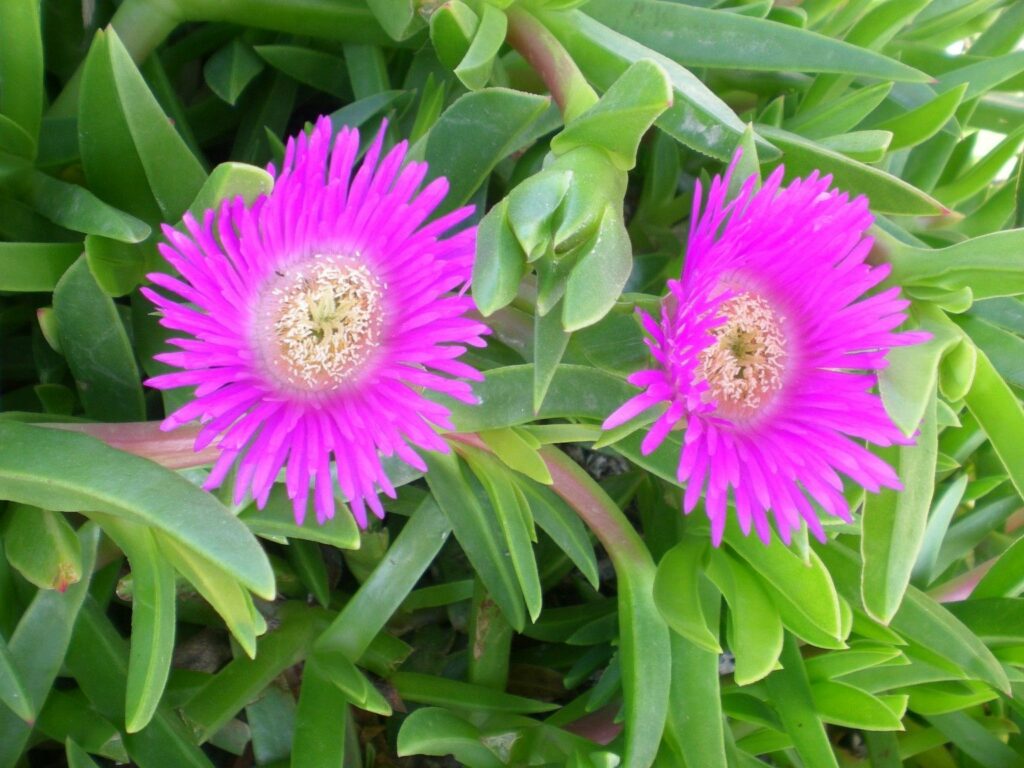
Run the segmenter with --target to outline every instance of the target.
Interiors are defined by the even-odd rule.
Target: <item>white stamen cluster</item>
[[[719,314],[727,318],[724,323],[711,330],[717,340],[701,353],[698,374],[709,383],[708,396],[717,402],[717,410],[727,416],[742,417],[749,416],[782,387],[786,341],[781,325],[783,321],[764,298],[748,291],[729,298],[719,307]]]
[[[271,342],[272,350],[268,360],[275,372],[294,388],[311,391],[332,389],[346,380],[362,366],[374,348],[378,346],[381,327],[381,303],[384,286],[365,265],[357,261],[329,258],[316,254],[311,262],[300,264],[291,274],[278,272],[265,297],[264,332],[269,331],[272,339],[263,338],[263,343]]]

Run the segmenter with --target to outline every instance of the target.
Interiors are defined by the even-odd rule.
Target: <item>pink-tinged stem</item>
[[[621,511],[589,475],[565,454],[549,445],[539,451],[553,479],[552,489],[568,503],[595,534],[615,562],[620,558],[634,562],[650,560],[650,555],[639,536]],[[171,469],[192,468],[212,464],[220,453],[212,446],[197,452],[192,447],[200,427],[196,425],[187,425],[170,432],[161,432],[159,421],[125,423],[43,423],[42,426],[87,434],[104,442],[114,448],[148,459]],[[454,433],[447,436],[451,439],[491,453],[490,449],[475,433]]]
[[[199,430],[199,425],[188,425],[169,433],[161,431],[159,422],[135,422],[131,423],[41,423],[42,426],[87,434],[104,442],[112,447],[153,461],[171,469],[184,469],[212,464],[220,453],[212,446],[198,452],[192,448]]]
[[[597,102],[598,97],[587,81],[570,55],[550,31],[535,17],[518,6],[508,9],[508,42],[538,73],[551,93],[563,116],[564,122],[569,122]]]
[[[1007,534],[1012,534],[1024,527],[1024,508],[1021,508],[1012,514],[1007,521],[1004,529]]]
[[[615,562],[620,558],[634,562],[650,560],[650,555],[639,536],[621,511],[589,475],[565,454],[549,445],[539,451],[553,479],[552,489],[572,507],[598,538]],[[160,422],[136,422],[132,423],[47,423],[39,425],[90,435],[119,450],[149,459],[171,469],[192,468],[212,464],[220,453],[212,446],[197,452],[192,447],[199,430],[199,425],[187,425],[170,432],[160,431]],[[490,452],[490,448],[475,433],[457,433],[448,435],[450,439]]]
[[[625,765],[649,765],[653,763],[659,744],[648,736],[652,732],[661,733],[668,709],[671,671],[669,667],[671,652],[669,632],[655,605],[653,595],[655,568],[651,555],[636,531],[618,506],[592,478],[568,456],[550,445],[538,451],[552,478],[551,489],[571,507],[602,543],[614,565],[618,581],[619,627],[619,648],[625,709]],[[581,723],[590,738],[612,737],[615,723],[598,717],[595,721]],[[485,449],[483,442],[476,434],[453,434],[449,439]],[[658,722],[648,718],[643,721],[646,728],[640,728],[641,713],[657,713]]]
[[[566,730],[588,739],[603,746],[608,744],[620,734],[623,728],[622,724],[614,722],[620,708],[619,703],[613,703],[563,726]]]
[[[929,595],[941,603],[962,601],[969,598],[982,579],[1000,558],[994,557],[980,564],[956,578],[949,581],[930,591]],[[1005,525],[1004,529],[1007,534],[1013,534],[1024,525],[1024,508],[1010,516]]]
[[[999,558],[992,558],[979,565],[958,577],[949,581],[930,591],[929,596],[941,603],[956,602],[968,599],[982,579],[996,562]]]
[[[643,542],[623,513],[592,478],[568,456],[556,448],[548,446],[538,451],[553,479],[551,487],[580,517],[598,538],[617,568],[620,562],[650,562],[650,555]],[[452,433],[447,438],[490,452],[490,448],[474,433]]]

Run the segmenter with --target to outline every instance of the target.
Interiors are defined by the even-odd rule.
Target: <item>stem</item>
[[[566,454],[554,447],[545,446],[539,452],[553,478],[552,490],[570,505],[598,538],[608,553],[617,571],[621,573],[623,566],[630,567],[640,564],[653,569],[653,564],[648,549],[622,511],[597,483]]]
[[[620,509],[597,483],[568,456],[556,448],[545,446],[538,451],[553,478],[552,490],[569,504],[596,536],[609,554],[617,571],[621,563],[651,562],[650,555],[645,545]],[[452,433],[446,437],[489,452],[493,452],[476,433]]]
[[[569,457],[556,448],[547,445],[539,451],[553,479],[552,489],[572,507],[599,539],[618,568],[619,562],[650,562],[650,555],[645,545],[620,509],[597,483]],[[41,426],[83,433],[98,439],[119,450],[146,458],[172,469],[192,468],[212,464],[220,453],[214,445],[196,453],[192,447],[199,430],[199,425],[187,425],[169,434],[160,430],[160,422],[125,423],[45,423]],[[488,452],[493,452],[476,433],[452,433],[449,438]]]
[[[998,558],[993,558],[978,565],[972,569],[930,591],[928,595],[940,603],[957,602],[968,599],[981,580],[995,564]]]
[[[520,7],[514,6],[508,10],[508,42],[539,73],[562,112],[564,122],[568,123],[599,101],[597,94],[589,84],[568,52],[543,23]]]
[[[200,429],[197,424],[180,428],[171,433],[161,431],[159,422],[105,423],[92,423],[74,422],[70,423],[40,423],[41,426],[86,434],[102,441],[116,449],[148,459],[171,469],[186,469],[212,464],[221,452],[213,445],[197,453],[192,446]]]
[[[655,605],[653,595],[655,568],[650,552],[618,506],[588,474],[566,455],[554,447],[548,446],[539,451],[553,479],[552,489],[572,507],[599,539],[612,559],[618,581],[619,633],[619,653],[625,709],[625,735],[624,768],[636,768],[653,764],[659,749],[669,706],[671,671],[671,652],[669,630]]]

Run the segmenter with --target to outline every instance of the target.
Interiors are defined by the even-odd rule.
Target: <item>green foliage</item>
[[[433,765],[447,756],[471,768],[514,766],[989,768],[1024,763],[1024,517],[1024,157],[1024,4],[1007,0],[137,0],[87,2],[4,0],[0,19],[0,768],[30,765],[181,767]],[[334,520],[296,525],[282,475],[264,506],[202,491],[212,452],[193,453],[191,434],[160,433],[158,421],[192,393],[147,389],[142,379],[170,370],[153,356],[175,348],[139,287],[166,265],[158,253],[162,225],[271,193],[286,141],[322,114],[370,134],[387,117],[386,145],[409,139],[411,156],[450,184],[440,213],[471,205],[479,228],[471,294],[493,334],[464,358],[483,373],[473,404],[438,398],[451,412],[450,453],[428,453],[425,473],[388,456],[384,465],[397,491],[384,519],[361,531],[340,498]],[[646,456],[640,448],[651,414],[604,433],[599,424],[637,390],[625,379],[650,361],[635,308],[658,313],[667,279],[678,277],[696,180],[706,183],[742,147],[731,191],[784,165],[787,179],[827,172],[849,196],[865,195],[875,216],[873,262],[892,264],[888,280],[911,300],[909,325],[932,334],[930,342],[891,350],[877,387],[891,418],[914,443],[871,449],[896,470],[904,489],[870,493],[846,480],[853,522],[826,521],[826,542],[760,543],[731,520],[714,548],[702,505],[684,518],[677,472],[683,432]]]

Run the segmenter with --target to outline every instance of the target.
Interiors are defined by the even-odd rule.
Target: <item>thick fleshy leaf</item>
[[[885,98],[892,89],[892,83],[881,83],[855,90],[840,98],[811,109],[800,109],[794,117],[785,121],[784,127],[808,138],[817,139],[840,134],[853,128],[875,109]]]
[[[74,530],[62,514],[22,504],[11,504],[5,520],[4,536],[8,562],[26,579],[40,589],[52,589],[62,592],[82,578],[81,546]]]
[[[146,239],[152,230],[149,225],[135,217],[107,204],[83,187],[63,182],[41,173],[34,173],[28,183],[24,199],[45,218],[67,229],[86,234],[99,235],[126,243],[136,243]]]
[[[250,532],[215,499],[179,475],[146,460],[110,448],[99,441],[81,434],[6,421],[0,423],[0,497],[59,511],[101,510],[153,528],[215,563],[264,598],[271,599],[275,593],[273,575],[265,554]]]
[[[474,261],[472,281],[475,301],[482,314],[488,316],[512,302],[516,295],[525,270],[525,262],[527,257],[508,222],[508,201],[503,200],[489,211],[478,226],[477,241],[477,255]]]
[[[396,40],[403,40],[418,31],[423,25],[422,19],[417,12],[417,4],[410,0],[368,0],[367,4],[377,20],[390,37]]]
[[[794,748],[805,765],[823,768],[836,767],[838,764],[814,701],[813,694],[796,640],[789,636],[784,643],[780,658],[782,669],[774,672],[768,678],[766,684],[771,703],[776,711],[787,734],[791,737]]]
[[[536,621],[542,606],[542,591],[531,541],[536,538],[530,508],[518,490],[515,481],[499,462],[484,452],[460,446],[460,454],[486,492],[494,515],[499,523],[504,539],[531,621]]]
[[[44,590],[38,592],[20,619],[9,641],[8,650],[14,669],[18,670],[30,710],[38,713],[61,668],[70,643],[79,612],[88,594],[89,579],[85,578],[63,592]],[[15,765],[31,733],[31,726],[7,708],[0,708],[0,765]],[[78,536],[81,545],[83,574],[92,575],[100,531],[95,525],[89,524],[80,529]],[[0,441],[0,452],[5,446],[6,441]],[[0,481],[0,492],[4,487]]]
[[[920,586],[927,586],[938,575],[936,565],[942,544],[954,515],[962,500],[968,483],[967,474],[961,474],[949,484],[941,488],[941,494],[937,493],[933,506],[929,513],[922,544],[913,568],[912,577],[913,581]]]
[[[326,765],[343,765],[346,743],[346,729],[343,722],[349,703],[345,693],[331,680],[314,659],[310,659],[304,666],[301,690],[296,715],[296,723],[290,764],[296,768],[315,768]]]
[[[141,382],[130,341],[115,304],[100,288],[91,273],[86,258],[80,259],[63,274],[54,291],[54,309],[61,346],[75,379],[78,394],[89,416],[100,421],[135,421],[144,419],[145,412]]]
[[[362,656],[393,613],[397,610],[430,565],[451,533],[451,527],[446,517],[431,498],[427,497],[419,506],[388,550],[388,556],[383,559],[330,625],[316,641],[317,651],[343,650],[352,661]]]
[[[551,150],[558,155],[580,146],[600,147],[606,150],[620,169],[628,170],[634,167],[637,148],[640,140],[658,116],[672,105],[672,88],[665,71],[651,60],[641,60],[631,65],[609,88],[597,103],[574,119],[551,142]]]
[[[214,93],[230,105],[234,105],[249,83],[262,71],[264,64],[248,45],[236,38],[211,56],[204,65],[203,72],[206,83]]]
[[[66,754],[69,768],[99,768],[96,762],[92,760],[88,753],[69,738],[66,743]]]
[[[619,213],[609,204],[604,210],[594,238],[585,248],[566,283],[561,315],[563,328],[568,332],[579,330],[597,322],[605,316],[619,297],[632,269],[632,249],[627,231]]]
[[[45,99],[44,78],[44,56],[39,4],[31,0],[11,0],[0,8],[0,101],[0,114],[7,117],[21,127],[34,144],[39,133]]]
[[[269,683],[286,669],[296,664],[303,659],[317,631],[323,627],[326,617],[318,610],[294,602],[284,604],[279,615],[280,625],[260,640],[257,653],[251,658],[237,657],[209,679],[184,707],[183,716],[196,730],[200,742],[206,741],[222,727]]]
[[[916,433],[934,396],[938,382],[938,371],[941,360],[960,340],[959,335],[940,309],[930,305],[922,305],[916,313],[923,327],[933,336],[924,343],[890,349],[887,355],[888,365],[879,374],[879,390],[887,412],[897,426],[908,436]]]
[[[712,554],[708,565],[707,574],[722,593],[730,608],[729,643],[736,660],[735,679],[738,684],[745,685],[755,682],[767,676],[775,666],[782,649],[784,632],[779,611],[746,564],[717,549]]]
[[[1018,295],[1024,293],[1024,229],[1015,229],[978,237],[939,249],[917,247],[896,241],[887,241],[881,249],[893,266],[891,277],[892,282],[906,287],[918,285],[953,290],[968,287],[976,300],[993,297]]]
[[[979,351],[973,384],[965,399],[967,405],[987,435],[1019,494],[1024,495],[1024,445],[1018,437],[1024,433],[1024,412],[1020,401],[994,368],[988,358]]]
[[[547,98],[501,88],[490,88],[464,95],[448,107],[431,130],[425,142],[424,158],[435,176],[445,176],[449,182],[449,191],[441,207],[442,212],[463,206],[500,161],[532,140],[531,131],[550,103]]]
[[[923,82],[928,79],[925,74],[882,55],[807,31],[777,23],[659,0],[592,0],[585,8],[587,13],[646,46],[687,66],[761,70],[789,70],[842,73],[896,80]]]
[[[252,204],[260,195],[269,194],[273,187],[273,177],[264,169],[243,163],[225,162],[216,166],[205,181],[188,208],[196,218],[201,218],[205,210],[216,208],[223,201],[240,197],[248,204]]]
[[[486,86],[490,78],[495,59],[505,41],[507,28],[507,17],[502,11],[490,4],[484,4],[481,9],[480,20],[470,44],[464,56],[454,70],[455,74],[464,85],[471,90],[478,90]]]
[[[532,404],[533,365],[518,365],[504,367],[485,374],[485,381],[474,384],[474,393],[480,401],[479,405],[470,406],[455,402],[445,402],[451,407],[453,420],[459,431],[475,431],[525,424],[537,419],[546,419],[562,417],[583,417],[601,421],[630,397],[635,390],[621,378],[586,366],[561,365],[555,373],[541,409],[534,415]],[[580,398],[580,392],[587,392],[587,398]]]
[[[986,646],[946,609],[932,598],[912,586],[907,589],[901,605],[890,623],[892,629],[931,653],[956,674],[986,681],[1002,691],[1009,691],[1009,682],[1002,667]],[[832,542],[828,546],[819,547],[817,551],[833,575],[838,589],[849,601],[859,601],[858,576],[861,562],[856,554],[838,543]]]
[[[783,161],[789,178],[806,176],[815,171],[831,174],[837,187],[853,195],[862,194],[868,197],[873,210],[883,213],[896,213],[908,215],[938,215],[946,211],[941,203],[899,178],[876,168],[846,157],[788,131],[768,126],[758,126],[758,132],[783,151]]]
[[[717,158],[728,159],[744,132],[744,125],[725,102],[689,71],[675,62],[581,12],[574,11],[567,13],[546,15],[545,22],[565,45],[587,77],[599,87],[607,89],[631,64],[650,58],[667,73],[672,85],[673,105],[660,116],[657,122],[658,127],[686,145]],[[766,153],[773,154],[770,145],[765,145]]]
[[[729,765],[726,748],[720,684],[719,654],[689,642],[685,637],[675,635],[671,638],[672,660],[672,681],[666,737],[676,742],[688,766],[696,768],[725,768]]]
[[[247,507],[239,514],[239,518],[256,535],[268,537],[283,537],[307,540],[330,545],[342,549],[358,549],[360,542],[359,529],[353,517],[345,510],[341,510],[330,520],[321,525],[299,525],[295,520],[293,505],[283,484],[274,485],[264,509],[258,509],[255,503]]]
[[[954,115],[964,96],[967,86],[963,84],[941,94],[930,101],[895,117],[888,119],[872,127],[891,132],[894,136],[889,149],[895,150],[918,145],[935,135]]]
[[[471,7],[461,0],[453,0],[438,7],[430,16],[430,35],[436,57],[453,71],[466,55],[480,22],[480,17]]]
[[[898,610],[923,542],[933,494],[937,452],[937,437],[935,395],[933,391],[914,446],[895,446],[878,450],[879,455],[896,470],[903,487],[902,492],[883,487],[878,494],[869,494],[865,499],[862,527],[861,552],[864,565],[861,586],[863,604],[870,615],[886,625]]]
[[[484,687],[440,677],[412,672],[399,671],[389,679],[401,698],[418,703],[447,706],[487,712],[514,712],[526,714],[552,711],[556,705],[498,691]]]
[[[552,480],[549,471],[537,451],[541,444],[527,431],[514,428],[481,431],[479,436],[502,462],[509,467],[539,483],[550,484]]]
[[[972,598],[1001,597],[1015,597],[1024,591],[1024,538],[1019,538],[1008,547],[999,557],[995,564],[989,569],[972,593]]]
[[[599,583],[598,566],[592,543],[585,527],[576,514],[555,494],[546,487],[525,481],[520,481],[520,487],[528,503],[535,522],[567,555],[596,590]]]
[[[812,697],[816,711],[824,722],[847,727],[875,730],[902,730],[901,718],[903,711],[895,712],[885,701],[858,688],[841,682],[822,681],[811,685]]]
[[[78,243],[6,243],[0,243],[0,290],[15,292],[46,292],[53,291],[61,277],[82,253],[82,245]]]
[[[131,650],[128,663],[125,727],[129,733],[139,732],[150,722],[163,694],[170,670],[175,638],[176,595],[175,572],[169,560],[158,550],[156,539],[146,527],[112,516],[101,516],[98,520],[104,531],[112,537],[128,558],[133,582]]]
[[[344,58],[310,47],[273,44],[275,45],[255,45],[252,50],[273,67],[299,81],[337,97],[351,98],[351,91],[347,86],[346,70]]]
[[[779,609],[783,623],[799,636],[805,636],[800,630],[804,622],[808,622],[835,644],[841,644],[845,637],[842,624],[840,600],[831,576],[819,559],[811,552],[805,559],[792,550],[781,546],[765,547],[753,537],[742,535],[735,523],[731,520],[726,526],[725,541],[766,584]]]
[[[193,200],[206,178],[203,168],[170,123],[115,32],[111,30],[97,32],[83,71],[78,123],[82,160],[90,188],[104,200],[148,222],[177,220]]]
[[[695,646],[708,652],[717,654],[721,652],[717,636],[717,626],[712,628],[703,612],[700,596],[703,567],[703,553],[707,550],[708,542],[694,537],[687,537],[663,556],[658,565],[654,586],[654,600],[662,616],[674,632],[685,638],[688,646]]]
[[[125,715],[125,697],[129,651],[127,644],[96,602],[89,598],[81,610],[67,656],[67,668],[97,712],[109,721],[122,723]],[[147,728],[135,734],[125,734],[123,740],[131,761],[143,768],[158,768],[169,763],[184,768],[211,768],[212,764],[194,742],[194,734],[187,729],[179,714],[161,705]]]
[[[404,722],[399,733],[397,747],[399,756],[420,755],[452,755],[458,763],[483,768],[501,768],[505,765],[494,752],[484,744],[479,730],[468,721],[445,709],[437,707],[424,707],[411,714]]]
[[[221,617],[229,630],[247,655],[254,658],[256,651],[256,638],[266,630],[266,622],[257,611],[249,593],[235,577],[216,562],[179,543],[172,537],[162,532],[155,532],[154,537],[156,544],[172,564]]]
[[[484,508],[468,481],[456,457],[439,454],[430,457],[427,479],[438,504],[446,515],[456,536],[475,570],[512,626],[521,630],[525,623],[523,597],[510,556],[509,545],[492,511]]]
[[[18,671],[15,670],[13,657],[6,641],[0,635],[0,701],[24,721],[29,721],[34,718],[35,712],[29,695]]]

